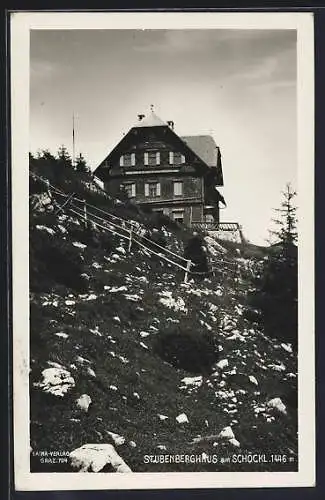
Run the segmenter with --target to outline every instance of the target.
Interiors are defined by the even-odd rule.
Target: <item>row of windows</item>
[[[161,184],[158,182],[149,182],[145,183],[144,187],[145,197],[161,197]],[[123,186],[127,193],[129,197],[136,197],[136,183],[125,183]],[[183,196],[183,182],[179,181],[175,181],[173,184],[173,191],[175,196]]]
[[[143,157],[144,165],[153,166],[160,165],[161,160],[159,151],[150,151],[144,153]],[[120,166],[136,166],[136,158],[135,153],[128,153],[120,157]],[[170,151],[169,154],[169,165],[181,164],[185,163],[186,160],[184,155]]]

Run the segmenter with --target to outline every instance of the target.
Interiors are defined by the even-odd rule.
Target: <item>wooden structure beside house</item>
[[[225,204],[225,200],[217,188],[223,185],[223,176],[220,150],[211,136],[206,135],[183,137],[178,136],[174,130],[174,125],[172,121],[164,122],[151,110],[148,116],[138,114],[138,120],[135,124],[100,164],[93,174],[104,183],[105,190],[113,195],[118,193],[122,187],[127,191],[128,195],[134,202],[143,206],[149,206],[153,210],[169,216],[178,222],[190,225],[194,222],[219,222],[220,203]]]

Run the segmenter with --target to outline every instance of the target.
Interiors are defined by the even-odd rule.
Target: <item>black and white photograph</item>
[[[310,14],[164,13],[17,13],[11,18],[12,112],[14,445],[17,489],[83,489],[256,486],[314,486],[314,462],[313,195],[313,22]]]

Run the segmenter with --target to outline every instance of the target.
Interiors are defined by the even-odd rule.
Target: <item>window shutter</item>
[[[124,157],[123,154],[120,158],[120,166],[124,166]]]
[[[146,151],[144,154],[144,165],[148,165],[148,154]]]
[[[149,184],[147,183],[145,183],[145,196],[149,196]]]
[[[137,185],[133,184],[131,186],[131,196],[136,196],[136,186]]]
[[[181,155],[181,162],[182,164],[185,163],[185,156],[183,155]]]
[[[174,162],[174,154],[173,152],[169,152],[169,164],[173,164]]]
[[[157,183],[157,189],[156,193],[157,191],[157,196],[160,196],[161,194],[161,184],[159,183]]]
[[[135,166],[135,153],[131,153],[131,166]]]
[[[156,152],[156,165],[160,165],[160,152]]]
[[[183,194],[183,183],[179,181],[175,181],[177,182],[174,182],[174,195],[175,195],[179,196]]]

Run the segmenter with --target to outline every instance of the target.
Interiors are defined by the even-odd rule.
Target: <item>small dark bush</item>
[[[208,338],[199,333],[197,333],[190,329],[172,329],[159,334],[156,339],[154,348],[156,353],[165,361],[171,364],[176,368],[180,368],[191,373],[209,375],[212,371],[213,366],[218,358],[218,354],[212,338]]]
[[[62,284],[78,292],[86,291],[88,287],[88,283],[81,275],[83,272],[83,262],[77,249],[64,242],[59,240],[54,236],[49,235],[43,231],[35,229],[31,229],[30,236],[31,245],[30,246],[30,275],[31,289],[35,291],[47,290],[52,282]]]

